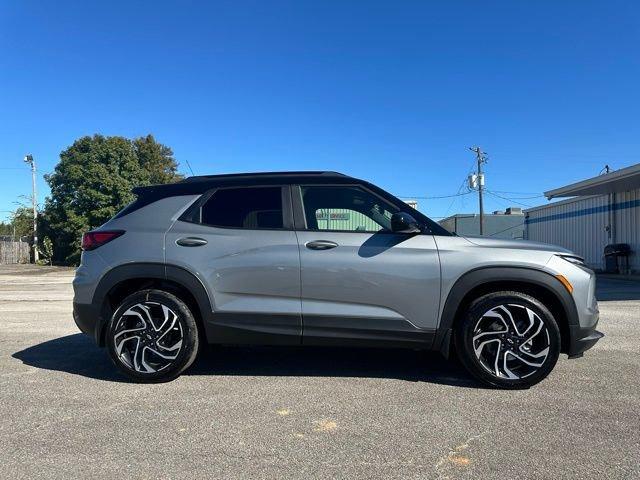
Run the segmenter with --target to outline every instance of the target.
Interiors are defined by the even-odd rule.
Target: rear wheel
[[[474,376],[486,383],[502,388],[527,388],[539,382],[548,375],[556,364],[560,351],[560,334],[558,326],[552,314],[540,301],[524,293],[504,291],[484,295],[473,302],[455,332],[455,338],[458,355],[465,366]]]
[[[179,375],[192,364],[196,357],[198,349],[198,334],[197,325],[192,313],[184,302],[170,293],[159,290],[145,290],[133,294],[124,299],[113,315],[108,326],[106,342],[109,353],[116,366],[129,377],[140,382],[160,382],[172,380]]]

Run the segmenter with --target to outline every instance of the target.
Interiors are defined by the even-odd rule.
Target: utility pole
[[[36,163],[31,154],[29,154],[24,157],[24,162],[30,164],[31,168],[32,176],[32,196],[33,218],[33,247],[34,263],[38,263],[39,257],[37,245],[38,241],[37,232],[37,207],[36,184]]]
[[[484,228],[484,217],[483,198],[484,176],[482,172],[482,164],[486,162],[486,153],[481,151],[480,147],[476,146],[477,147],[470,147],[469,149],[476,154],[477,162],[477,180],[479,200],[479,211],[480,215],[479,222],[479,232],[482,237]]]

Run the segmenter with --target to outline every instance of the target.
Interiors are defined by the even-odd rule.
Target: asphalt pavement
[[[72,269],[0,265],[0,478],[308,478],[640,478],[640,282],[600,278],[598,293],[601,311],[600,329],[607,336],[581,359],[569,360],[564,355],[548,379],[526,391],[500,391],[480,386],[457,365],[430,353],[389,350],[266,348],[209,348],[188,373],[168,384],[146,385],[131,384],[116,372],[105,351],[77,331],[71,317]]]

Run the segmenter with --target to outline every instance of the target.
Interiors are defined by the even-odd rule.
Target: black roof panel
[[[222,181],[230,179],[242,179],[248,182],[254,178],[262,178],[266,177],[275,178],[303,177],[310,176],[335,177],[333,176],[345,177],[345,175],[338,172],[328,171],[283,171],[281,172],[265,172],[243,173],[220,174],[212,175],[195,176],[189,177],[181,181],[180,183],[202,182],[203,181],[211,182],[219,180]]]
[[[313,183],[322,183],[329,180],[333,183],[350,183],[356,181],[353,178],[337,172],[323,171],[289,171],[285,172],[269,172],[247,173],[227,174],[189,177],[177,183],[146,186],[133,188],[133,192],[139,196],[153,196],[157,199],[170,196],[181,195],[201,194],[213,188],[228,186],[254,186],[280,184]]]

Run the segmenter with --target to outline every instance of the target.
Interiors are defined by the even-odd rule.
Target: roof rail
[[[333,171],[275,171],[273,172],[236,173],[226,174],[203,175],[187,177],[179,183],[202,181],[229,178],[257,177],[278,176],[300,176],[311,175],[316,176],[320,175],[344,177],[347,175]]]

